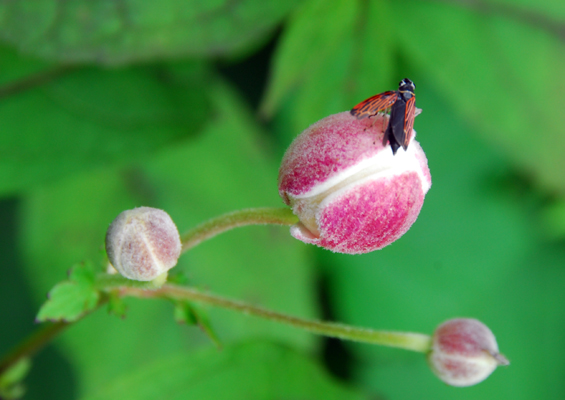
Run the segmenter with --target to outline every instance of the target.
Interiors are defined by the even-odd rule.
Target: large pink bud
[[[312,125],[296,138],[284,155],[279,173],[279,193],[283,200],[299,218],[300,222],[291,227],[291,235],[298,239],[337,252],[352,254],[366,253],[383,248],[403,235],[415,221],[421,209],[425,195],[431,185],[431,178],[425,155],[418,142],[411,140],[407,150],[399,149],[394,156],[389,144],[383,144],[383,133],[388,123],[388,116],[382,115],[359,120],[346,111],[325,118]]]

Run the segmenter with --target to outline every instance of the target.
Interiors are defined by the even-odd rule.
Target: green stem
[[[431,337],[425,334],[372,330],[334,323],[308,320],[276,312],[194,289],[175,285],[160,285],[162,281],[154,282],[141,282],[131,281],[119,276],[103,274],[97,278],[97,288],[103,291],[118,290],[121,296],[133,296],[143,298],[163,298],[194,301],[228,309],[296,327],[313,333],[342,339],[401,348],[425,353],[429,351],[431,346]],[[293,225],[299,221],[289,208],[257,208],[232,212],[210,220],[185,233],[182,237],[182,251],[186,251],[202,242],[230,229],[247,225],[264,224]],[[21,359],[32,355],[48,343],[68,326],[72,322],[57,322],[44,325],[22,342],[13,350],[0,359],[0,374]],[[96,309],[107,301],[107,295],[100,300]]]
[[[40,350],[69,326],[79,321],[99,308],[108,302],[108,296],[104,294],[100,298],[97,305],[91,310],[80,316],[77,320],[69,322],[65,321],[49,322],[43,323],[36,331],[31,333],[28,337],[21,341],[15,348],[0,359],[0,375],[20,360],[26,357],[30,357]]]
[[[32,356],[46,344],[64,330],[71,323],[63,322],[56,322],[54,323],[49,323],[45,324],[26,338],[10,352],[5,355],[0,361],[0,375],[22,358]]]
[[[209,220],[183,234],[181,238],[182,244],[182,251],[185,252],[202,242],[228,230],[238,227],[249,225],[267,224],[284,225],[292,225],[298,222],[298,219],[289,208],[255,208],[253,209],[247,209],[231,212]]]
[[[207,304],[212,306],[230,309],[235,311],[288,325],[320,335],[354,341],[400,348],[425,353],[429,351],[431,346],[431,339],[429,335],[417,333],[382,331],[353,327],[348,325],[303,319],[269,310],[238,301],[225,298],[209,293],[205,293],[193,288],[167,284],[156,290],[150,291],[130,287],[121,289],[119,294],[145,298],[163,298],[179,300],[189,300]]]
[[[291,210],[287,208],[256,208],[231,212],[212,219],[187,232],[182,236],[183,252],[188,250],[202,242],[230,229],[247,225],[258,224],[292,225],[298,222],[298,218],[292,214]],[[0,360],[0,374],[21,359],[32,355],[43,347],[73,322],[56,322],[44,324],[3,357]],[[118,275],[101,274],[97,280],[97,289],[106,291],[118,288],[125,290],[137,290],[143,293],[152,293],[148,290],[155,289],[161,285],[161,281],[149,282],[141,282],[129,280]],[[0,88],[0,97],[4,96],[25,87],[29,83],[18,83],[18,85]],[[29,80],[30,84],[45,78],[56,75],[67,70],[60,70],[45,76],[38,76],[37,79]],[[106,297],[98,304],[97,308],[107,301]],[[86,314],[79,319],[83,318]]]

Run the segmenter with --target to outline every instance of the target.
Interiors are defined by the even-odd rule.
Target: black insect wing
[[[404,98],[401,92],[394,104],[392,105],[388,125],[384,135],[383,141],[385,145],[388,140],[392,149],[393,155],[405,142],[405,134],[404,130],[406,106],[406,101]]]

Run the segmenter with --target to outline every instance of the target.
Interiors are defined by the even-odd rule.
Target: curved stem
[[[163,298],[181,300],[189,300],[207,304],[212,306],[230,309],[235,311],[288,325],[321,335],[354,341],[400,348],[425,353],[431,349],[431,339],[429,335],[417,333],[385,331],[381,331],[355,327],[342,324],[303,319],[262,308],[246,303],[221,297],[214,294],[201,292],[197,289],[168,284],[154,291],[148,291],[130,287],[121,289],[119,294],[145,298]]]
[[[184,252],[204,241],[230,229],[247,225],[260,224],[292,225],[299,221],[289,208],[256,208],[241,210],[225,214],[210,220],[185,233],[182,237],[182,251]],[[47,323],[39,328],[19,344],[15,348],[0,359],[0,374],[22,358],[32,355],[47,344],[73,322],[56,322],[54,323]],[[129,290],[147,294],[154,292],[148,291],[161,285],[161,282],[142,282],[132,281],[117,275],[102,274],[98,277],[96,286],[100,290],[110,290],[118,288],[126,292]],[[0,88],[0,97],[17,88]],[[97,308],[107,301],[106,297],[98,304]],[[161,278],[166,279],[166,275]],[[152,297],[147,295],[142,297]],[[86,314],[79,319],[83,318]]]
[[[120,276],[104,274],[97,278],[96,288],[105,292],[117,290],[120,296],[133,296],[143,298],[163,298],[179,300],[189,300],[227,309],[296,327],[316,334],[348,340],[400,348],[426,353],[431,349],[431,336],[416,333],[381,331],[354,327],[342,324],[309,320],[272,311],[239,301],[229,299],[209,293],[205,293],[193,288],[167,284],[160,287],[161,282],[141,282],[129,281]],[[186,251],[204,241],[230,229],[247,225],[264,224],[293,225],[299,221],[289,208],[257,208],[232,212],[210,220],[185,233],[182,237],[182,252]],[[57,322],[44,325],[22,342],[12,351],[0,359],[0,374],[21,359],[35,353],[73,322]],[[95,310],[107,301],[109,297],[104,296],[99,302]],[[84,314],[77,321],[88,315]]]
[[[247,225],[269,224],[284,225],[292,225],[298,222],[298,219],[289,208],[256,208],[235,211],[220,216],[203,223],[183,234],[181,238],[182,244],[182,253],[194,247],[203,241],[208,239],[228,230]]]
[[[262,308],[243,302],[226,298],[210,293],[205,293],[193,288],[167,284],[153,290],[149,289],[150,283],[145,282],[141,285],[125,286],[119,284],[122,278],[111,275],[100,281],[108,285],[102,290],[117,290],[120,296],[131,296],[141,298],[161,298],[179,300],[189,300],[235,311],[291,326],[324,336],[359,342],[388,346],[425,353],[431,349],[431,337],[425,334],[405,332],[383,331],[354,327],[342,324],[304,319]],[[43,347],[74,322],[77,322],[89,313],[80,317],[77,321],[48,323],[40,328],[25,339],[13,350],[0,359],[0,375],[22,358],[31,356]],[[107,296],[103,296],[95,310],[107,302]]]
[[[5,355],[0,361],[0,375],[22,358],[31,356],[65,329],[71,323],[65,322],[57,322],[53,323],[47,323],[34,332],[25,339],[16,347],[10,352]]]

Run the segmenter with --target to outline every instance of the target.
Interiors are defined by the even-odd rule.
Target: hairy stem
[[[247,209],[231,212],[212,219],[203,223],[183,234],[181,238],[182,244],[182,252],[185,252],[204,241],[224,232],[234,228],[249,225],[271,224],[280,225],[292,225],[298,222],[298,219],[289,208],[256,208],[252,209]]]
[[[236,211],[219,216],[204,223],[187,232],[182,236],[183,252],[225,231],[238,227],[249,225],[264,224],[291,225],[299,221],[289,208],[256,208]],[[51,341],[68,326],[73,323],[61,321],[52,323],[46,323],[21,342],[11,351],[0,359],[0,375],[21,359],[32,355]],[[158,288],[162,282],[140,282],[128,280],[118,275],[102,274],[97,278],[97,288],[103,291],[114,290],[118,288],[127,292],[137,290],[141,293],[152,293],[148,290]],[[10,94],[42,80],[66,71],[66,69],[60,69],[45,76],[41,75],[9,87],[0,88],[0,97]],[[107,301],[107,297],[103,297],[97,308]],[[138,296],[142,298],[151,296]],[[79,319],[83,318],[86,314]]]
[[[296,327],[316,334],[348,340],[401,348],[424,353],[430,351],[431,341],[430,336],[416,333],[381,331],[354,327],[342,324],[309,320],[280,313],[239,301],[200,291],[194,288],[168,284],[161,286],[161,282],[141,282],[131,281],[116,275],[103,274],[97,278],[97,288],[103,292],[116,291],[122,296],[132,296],[142,298],[163,298],[177,300],[189,300],[227,309]],[[299,221],[289,208],[257,208],[232,212],[210,220],[185,233],[182,237],[183,252],[225,231],[241,226],[261,224],[293,225]],[[23,341],[10,352],[0,359],[0,374],[21,359],[32,355],[52,340],[73,322],[56,322],[45,324]],[[96,308],[107,302],[108,296],[104,295]],[[88,315],[84,314],[77,321]]]
[[[207,304],[212,306],[230,309],[235,311],[288,325],[320,335],[354,341],[400,348],[425,353],[429,351],[431,346],[431,339],[429,335],[414,333],[386,331],[381,331],[355,327],[342,324],[309,320],[280,313],[235,300],[228,299],[214,294],[201,292],[198,289],[167,284],[154,291],[148,291],[130,287],[121,289],[119,294],[145,298],[163,298],[181,300],[189,300]]]

